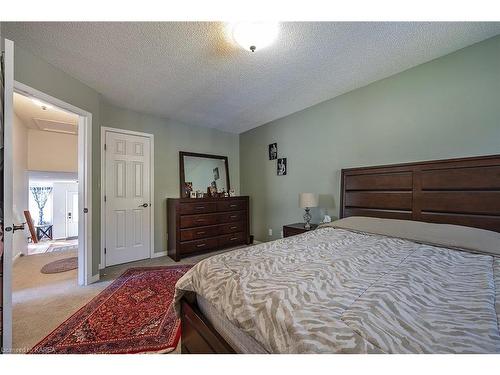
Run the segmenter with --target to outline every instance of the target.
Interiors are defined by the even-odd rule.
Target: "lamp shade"
[[[302,208],[308,208],[317,207],[318,205],[318,194],[312,193],[300,193],[299,196],[299,207]]]

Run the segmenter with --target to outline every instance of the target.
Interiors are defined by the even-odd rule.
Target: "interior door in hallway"
[[[150,161],[151,139],[147,137],[120,133],[106,130],[105,143],[105,205],[106,209],[105,236],[105,266],[107,266],[149,258],[151,242],[150,235],[151,185],[151,165]]]
[[[66,216],[67,214],[66,221],[66,238],[74,238],[78,237],[78,222],[79,218],[78,213],[79,213],[78,208],[78,192],[67,191],[66,196]]]

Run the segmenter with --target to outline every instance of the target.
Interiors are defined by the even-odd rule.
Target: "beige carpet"
[[[110,267],[101,271],[101,280],[84,288],[77,285],[77,270],[54,274],[40,274],[41,267],[47,263],[64,258],[77,255],[77,251],[69,251],[49,253],[26,256],[17,258],[13,267],[13,348],[16,353],[25,353],[60,324],[99,293],[128,268],[135,267],[181,264],[193,264],[205,258],[227,250],[186,258],[180,262],[176,263],[168,257],[162,257]]]

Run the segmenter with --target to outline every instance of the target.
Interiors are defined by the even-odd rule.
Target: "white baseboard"
[[[88,280],[88,284],[91,284],[96,282],[100,280],[100,275],[99,273],[95,275],[92,275]]]
[[[12,263],[14,263],[17,258],[18,258],[22,255],[25,255],[20,252],[19,253],[15,255],[12,259]]]
[[[151,256],[151,258],[156,258],[166,256],[168,255],[168,252],[166,251],[162,251],[160,252],[154,252]]]
[[[152,253],[151,258],[156,258],[166,256],[168,255],[168,252],[166,251],[162,251],[160,252],[156,252]],[[99,266],[99,270],[101,270],[105,268],[100,262]]]

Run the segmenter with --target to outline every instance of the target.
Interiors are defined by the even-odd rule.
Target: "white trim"
[[[168,255],[168,252],[167,251],[163,251],[161,252],[153,252],[151,256],[151,258],[156,258],[166,256]]]
[[[94,283],[100,280],[100,274],[97,274],[92,276],[87,280],[89,280],[89,284]]]
[[[14,81],[14,91],[22,94],[27,95],[33,96],[43,101],[56,106],[62,109],[81,116],[85,117],[93,115],[89,112],[57,98],[17,81]]]
[[[150,258],[155,258],[154,247],[154,205],[155,201],[154,194],[154,134],[128,130],[104,126],[101,126],[101,153],[100,157],[101,175],[101,197],[100,201],[101,217],[101,237],[100,260],[99,269],[104,269],[106,265],[104,249],[106,245],[106,214],[104,197],[106,192],[105,153],[104,147],[106,138],[106,132],[112,132],[120,134],[142,136],[150,139],[150,199],[151,203],[150,208]]]
[[[24,256],[24,254],[22,254],[21,252],[17,254],[12,258],[12,263],[14,263],[20,256]]]
[[[99,274],[95,275],[92,274],[92,170],[92,113],[86,111],[31,87],[19,82],[14,81],[14,91],[26,95],[38,98],[45,102],[52,104],[62,109],[73,113],[79,115],[78,128],[78,148],[79,210],[82,210],[82,216],[83,220],[79,220],[79,229],[78,268],[78,285],[87,285],[99,280]],[[84,208],[88,208],[88,213],[83,213]]]
[[[11,227],[14,223],[13,212],[13,187],[12,183],[13,169],[13,120],[14,110],[13,106],[14,48],[14,43],[6,39],[2,41],[4,49],[4,79],[4,109],[3,125],[4,129],[3,148],[4,146],[4,190],[1,198],[4,202],[3,222],[4,228]],[[2,316],[3,328],[2,332],[3,338],[3,347],[0,348],[0,353],[9,353],[12,348],[12,271],[13,240],[14,231],[4,232],[3,277],[3,288],[2,295],[3,301]]]

